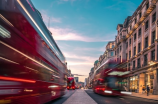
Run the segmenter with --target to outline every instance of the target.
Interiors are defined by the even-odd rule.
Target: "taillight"
[[[102,91],[106,90],[104,89],[106,88],[102,88]]]

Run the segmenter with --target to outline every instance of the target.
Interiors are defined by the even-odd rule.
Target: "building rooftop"
[[[96,64],[100,61],[97,60],[93,63]]]
[[[91,70],[92,72],[94,69],[94,67],[92,67]]]

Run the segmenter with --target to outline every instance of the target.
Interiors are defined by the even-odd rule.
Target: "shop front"
[[[132,80],[132,79],[131,77],[131,84],[130,85],[131,89],[135,89],[136,87],[137,86],[138,87],[138,92],[141,93],[142,93],[142,89],[144,85],[146,90],[147,84],[150,88],[150,93],[153,94],[158,94],[158,76],[157,78],[158,70],[157,72],[158,69],[150,68],[149,68],[144,72],[139,74],[138,81],[137,85],[136,85],[134,84],[136,84],[136,80],[133,80]],[[137,78],[133,78],[134,79],[135,79]],[[132,84],[132,82],[132,81],[134,81],[133,82]]]
[[[133,75],[135,76],[130,77],[130,81],[129,90],[132,92],[138,92],[138,85],[139,87],[138,82],[138,75]]]

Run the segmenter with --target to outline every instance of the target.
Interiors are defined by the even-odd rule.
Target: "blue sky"
[[[49,28],[50,31],[52,32],[53,36],[61,50],[65,56],[68,63],[68,68],[70,68],[73,74],[77,74],[84,75],[79,77],[79,81],[84,81],[85,78],[88,77],[90,70],[93,67],[94,61],[98,59],[100,55],[104,53],[106,44],[110,41],[114,40],[115,39],[115,35],[117,35],[117,31],[116,30],[117,24],[122,24],[127,16],[131,16],[136,9],[141,3],[144,0],[32,0],[32,2],[37,9],[41,12],[43,19],[45,23]]]

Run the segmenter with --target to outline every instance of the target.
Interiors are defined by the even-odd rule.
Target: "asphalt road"
[[[129,96],[121,97],[115,97],[105,96],[97,94],[95,94],[91,89],[89,90],[85,90],[87,94],[99,104],[158,104],[158,101],[149,100],[141,98],[133,97]]]
[[[63,96],[57,99],[47,103],[45,104],[61,104],[67,100],[75,91],[76,90],[66,90],[66,94]]]

